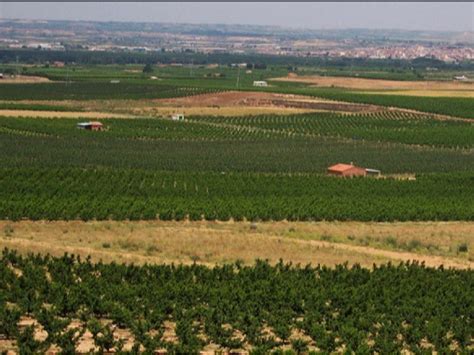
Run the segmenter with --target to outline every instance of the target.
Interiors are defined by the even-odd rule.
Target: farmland
[[[162,66],[153,68],[156,80],[151,80],[139,70],[143,67],[114,65],[65,68],[26,67],[24,74],[46,76],[51,82],[0,85],[5,116],[0,121],[2,175],[1,180],[3,197],[0,212],[2,219],[89,220],[93,219],[230,220],[359,220],[364,221],[473,220],[473,192],[472,186],[474,129],[470,119],[472,100],[465,98],[423,98],[350,92],[333,88],[314,88],[285,81],[258,91],[251,89],[252,80],[272,77],[285,70],[279,67],[239,74],[238,69],[219,66],[176,67]],[[353,162],[362,166],[382,170],[383,179],[340,180],[324,176],[327,167],[337,162]],[[102,119],[107,130],[96,133],[74,129],[81,118]],[[184,122],[171,121],[160,113],[212,108],[216,114],[187,114]],[[236,115],[218,114],[221,109],[235,110]],[[444,88],[462,84],[434,82]],[[400,87],[422,85],[403,81]],[[238,88],[233,82],[242,74]],[[262,109],[274,110],[262,115]],[[444,114],[448,107],[452,116]],[[365,86],[370,79],[361,79]],[[435,106],[425,100],[435,100]]]
[[[416,97],[280,82],[256,90],[251,82],[285,75],[282,67],[239,75],[236,68],[154,67],[154,81],[140,71],[142,67],[110,65],[69,69],[27,67],[26,74],[48,78],[48,82],[0,84],[0,248],[5,248],[0,263],[0,350],[44,352],[48,350],[144,352],[161,349],[173,354],[238,350],[258,354],[276,353],[335,352],[465,351],[472,347],[471,293],[473,253],[474,179],[472,100],[468,97]],[[340,161],[381,170],[381,177],[343,179],[325,175],[327,167]],[[97,132],[76,129],[77,124],[87,119],[102,121],[105,130]],[[185,121],[172,121],[168,115],[185,112]]]
[[[347,82],[346,88],[312,87],[305,82],[272,81],[270,86],[255,90],[252,81],[284,76],[285,68],[277,66],[247,71],[225,66],[156,66],[146,75],[138,65],[80,65],[55,68],[29,65],[22,68],[22,76],[49,78],[49,82],[0,84],[1,104],[5,117],[0,119],[2,178],[5,194],[0,216],[5,219],[142,219],[173,219],[322,220],[472,220],[473,124],[470,119],[472,112],[472,100],[464,97],[408,97],[367,93],[360,90],[381,86],[386,81],[337,77],[338,82]],[[359,165],[382,170],[384,179],[336,180],[323,176],[327,167],[334,163],[352,161]],[[429,87],[446,90],[454,86],[469,90],[469,84],[435,81],[429,82],[390,81],[390,89]],[[107,129],[99,134],[74,129],[81,118],[102,119]],[[187,109],[185,122],[175,122],[162,115]],[[44,202],[54,200],[51,212],[44,208]],[[31,194],[28,205],[21,196],[26,190]],[[218,114],[221,109],[233,110],[237,114]],[[96,198],[95,204],[84,204],[93,194]],[[263,207],[272,197],[276,200],[271,207]],[[62,188],[54,189],[48,184],[53,182]],[[89,192],[79,186],[94,186]],[[211,110],[192,115],[197,109]],[[320,77],[324,85],[331,77]],[[105,185],[115,180],[111,190]],[[357,90],[357,83],[365,85]]]
[[[6,249],[2,254],[0,280],[3,290],[1,302],[2,321],[0,330],[16,343],[21,352],[30,351],[43,352],[51,348],[95,350],[101,352],[115,349],[136,352],[141,349],[149,353],[162,348],[172,353],[196,353],[202,350],[212,351],[243,350],[264,353],[277,350],[340,352],[346,351],[391,353],[406,350],[415,352],[430,351],[449,352],[471,347],[472,325],[469,315],[472,311],[472,272],[448,269],[431,269],[415,263],[375,267],[371,270],[358,267],[340,266],[334,269],[318,266],[295,266],[281,262],[274,266],[262,261],[250,267],[239,263],[209,268],[197,265],[184,266],[148,265],[141,266],[95,263],[67,255],[60,258],[35,256],[22,257]]]

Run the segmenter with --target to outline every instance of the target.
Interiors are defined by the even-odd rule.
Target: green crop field
[[[458,148],[474,148],[474,122],[453,121],[432,119],[428,116],[399,112],[382,112],[376,113],[345,115],[330,113],[315,113],[303,115],[287,116],[261,116],[228,118],[230,117],[201,117],[199,121],[241,126],[242,127],[256,127],[275,132],[289,132],[293,134],[308,135],[345,137],[357,140],[383,141],[422,145]]]
[[[80,119],[4,117],[0,119],[0,149],[2,196],[1,217],[7,219],[141,219],[190,219],[339,220],[473,220],[474,127],[471,121],[474,100],[466,98],[428,98],[365,94],[333,88],[316,88],[288,82],[273,82],[260,91],[301,94],[351,102],[360,102],[399,107],[469,118],[464,120],[440,119],[431,114],[408,113],[397,110],[351,114],[316,112],[296,115],[232,117],[190,116],[182,123],[160,118],[105,119],[106,131],[92,132],[75,129]],[[69,103],[56,105],[49,101],[70,100],[83,112],[88,107],[82,103],[93,99],[99,111],[101,99],[112,107],[114,100],[147,100],[186,96],[230,90],[253,91],[252,81],[287,75],[288,68],[281,66],[270,66],[247,73],[246,69],[227,66],[153,66],[151,73],[143,73],[141,65],[82,65],[59,68],[31,66],[22,69],[24,75],[47,76],[53,82],[28,84],[0,84],[1,109],[18,109],[67,111]],[[335,179],[325,176],[327,166],[343,162],[381,170],[387,179]],[[157,76],[159,80],[150,80],[151,75]],[[51,184],[55,184],[62,189],[53,189]],[[416,181],[405,180],[409,175]],[[116,85],[110,80],[121,80]]]
[[[192,117],[183,122],[160,119],[108,119],[104,121],[108,130],[100,132],[78,130],[74,119],[5,118],[0,119],[0,156],[2,161],[0,217],[6,219],[178,219],[189,219],[306,220],[471,220],[474,215],[473,154],[471,149],[455,149],[436,146],[441,141],[447,146],[462,147],[472,134],[470,123],[436,121],[429,118],[395,114],[342,116],[319,114],[284,117],[250,117],[232,118]],[[323,176],[327,166],[339,162],[355,161],[361,165],[381,169],[385,174],[417,174],[416,181],[393,179],[340,179]],[[413,125],[419,129],[422,146],[403,144],[403,128],[414,131]],[[357,131],[376,141],[344,138],[354,134],[359,119],[361,124]],[[438,122],[447,132],[442,135]]]
[[[114,83],[100,81],[96,82],[48,83],[22,84],[8,84],[0,85],[0,97],[4,100],[83,100],[106,99],[131,99],[154,98],[165,98],[186,96],[213,91],[207,89],[187,87],[181,87],[157,84],[150,84],[130,83],[124,82]]]
[[[196,354],[287,355],[346,354],[474,354],[474,97],[474,61],[469,56],[470,33],[434,31],[322,30],[263,28],[251,25],[207,25],[45,20],[4,20],[0,36],[0,350],[0,354]],[[346,164],[339,176],[330,166]]]
[[[141,266],[95,263],[66,255],[59,258],[35,256],[22,257],[12,251],[4,250],[0,262],[0,334],[15,341],[21,353],[44,353],[53,343],[72,354],[87,329],[91,334],[90,347],[97,347],[98,351],[123,350],[125,346],[133,347],[132,353],[141,348],[148,354],[158,349],[166,349],[171,353],[195,354],[212,342],[220,349],[248,349],[254,354],[282,353],[285,346],[297,353],[319,350],[324,353],[341,352],[369,353],[430,352],[449,353],[454,352],[467,353],[472,346],[473,272],[447,269],[430,269],[418,264],[383,265],[369,270],[358,267],[339,266],[335,268],[294,266],[282,263],[273,266],[261,261],[252,266],[244,266],[238,263],[210,268],[203,266]],[[21,315],[36,319],[38,323],[19,329],[17,325]],[[33,336],[40,324],[48,335],[43,340]],[[171,340],[164,335],[173,323],[175,338]],[[123,337],[124,332],[131,335],[131,343]],[[294,336],[294,331],[305,336]]]
[[[18,220],[26,217],[35,220],[113,219],[118,220],[130,219],[193,220],[228,220],[232,217],[236,220],[359,220],[363,221],[424,220],[472,220],[474,215],[474,201],[473,178],[471,174],[422,175],[416,181],[387,179],[357,178],[350,180],[313,175],[277,175],[249,173],[180,173],[111,169],[17,169],[0,169],[0,218]]]

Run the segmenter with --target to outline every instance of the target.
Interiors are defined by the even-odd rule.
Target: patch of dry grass
[[[358,92],[356,93],[369,94],[397,95],[408,96],[413,96],[436,97],[455,97],[474,98],[474,87],[472,91],[464,90],[406,90],[374,91],[366,91]]]
[[[2,79],[0,79],[0,84],[9,84],[14,83],[12,84],[23,83],[37,83],[52,82],[52,81],[45,77],[33,76],[15,75],[17,76],[9,77],[7,76]]]
[[[91,118],[95,119],[114,118],[130,118],[130,115],[118,114],[114,113],[94,112],[82,112],[60,111],[48,111],[30,110],[0,109],[0,117],[17,117],[40,118]]]
[[[123,222],[103,221],[86,223],[78,221],[38,222],[24,221],[15,223],[4,221],[0,223],[0,247],[13,248],[25,253],[30,252],[50,253],[59,256],[65,252],[92,256],[95,260],[143,263],[168,263],[172,262],[189,263],[195,262],[212,265],[240,260],[251,264],[256,258],[267,259],[273,263],[281,259],[303,264],[323,264],[331,266],[345,262],[356,263],[366,266],[391,260],[396,262],[416,259],[424,261],[431,266],[443,265],[457,267],[473,267],[474,222],[392,223],[326,222],[315,223],[305,222],[290,223],[286,222],[260,223],[256,225],[242,222],[167,222],[157,221]]]

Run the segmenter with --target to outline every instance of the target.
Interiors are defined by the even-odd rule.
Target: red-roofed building
[[[77,126],[80,129],[90,130],[95,131],[99,131],[103,130],[103,124],[100,122],[96,121],[92,121],[90,122],[86,122],[78,123]]]
[[[328,174],[331,175],[347,177],[362,176],[366,176],[367,174],[366,169],[364,168],[358,167],[352,164],[353,163],[349,164],[340,163],[335,165],[331,166],[327,169]]]

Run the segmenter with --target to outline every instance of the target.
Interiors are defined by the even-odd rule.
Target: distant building
[[[65,65],[65,63],[61,61],[55,61],[54,63],[53,61],[53,66],[56,67],[64,67]]]
[[[458,81],[466,81],[469,79],[464,75],[460,76],[454,76],[454,79]]]
[[[176,114],[173,114],[171,118],[172,118],[173,121],[183,121],[184,119],[184,114],[180,113]]]
[[[154,76],[151,76],[150,79],[153,80],[158,80],[158,77]]]
[[[103,130],[103,124],[100,122],[94,121],[90,121],[92,122],[82,122],[77,124],[77,128],[79,129],[95,131],[99,131]]]
[[[120,80],[119,80],[113,79],[115,80],[111,80],[110,83],[112,84],[116,84],[120,83]]]
[[[254,81],[253,84],[253,86],[258,87],[267,87],[268,85],[269,84],[265,81]]]
[[[327,173],[330,175],[345,177],[363,176],[367,176],[367,172],[365,168],[359,167],[352,164],[353,163],[349,164],[340,163],[335,165],[331,166],[327,169]]]
[[[366,168],[365,170],[367,174],[367,175],[372,176],[381,176],[381,171],[377,169]]]

